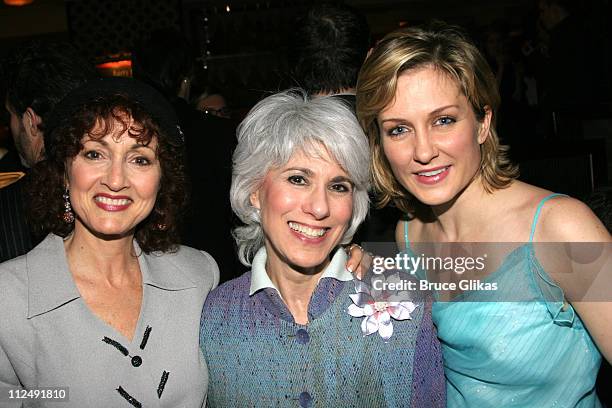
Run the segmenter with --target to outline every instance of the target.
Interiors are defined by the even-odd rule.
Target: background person
[[[232,214],[228,199],[231,181],[231,157],[236,144],[235,137],[236,122],[219,116],[209,115],[197,110],[189,103],[195,71],[192,50],[183,35],[173,29],[154,30],[139,42],[133,51],[134,77],[152,86],[163,94],[177,112],[180,124],[185,136],[187,172],[190,184],[190,200],[187,209],[181,238],[181,242],[192,247],[205,250],[211,254],[218,263],[223,274],[220,280],[224,281],[236,276],[238,271],[243,271],[242,266],[237,258],[230,227],[233,223]]]
[[[346,102],[355,111],[355,89],[359,71],[371,46],[371,37],[369,25],[364,15],[350,6],[339,4],[324,3],[313,5],[298,20],[290,42],[289,62],[293,81],[311,95],[331,95]],[[398,218],[398,211],[393,208],[379,209],[371,206],[368,216],[356,233],[355,242],[386,242],[393,239],[394,233],[393,222]]]
[[[11,166],[11,171],[24,171],[33,166],[44,157],[46,119],[55,105],[69,92],[89,80],[98,77],[94,66],[82,58],[70,43],[43,41],[30,41],[18,49],[4,61],[3,72],[6,79],[4,106],[9,115],[9,127],[23,168]],[[7,187],[0,189],[0,262],[10,259],[28,252],[43,237],[32,237],[25,212],[23,190],[27,176]],[[15,162],[10,151],[8,156],[3,159],[3,163]]]
[[[354,108],[354,98],[357,75],[370,47],[370,30],[365,16],[352,7],[344,5],[324,3],[313,6],[302,16],[298,20],[290,42],[292,49],[289,55],[289,63],[292,68],[292,76],[297,85],[312,95],[337,95],[348,102]]]

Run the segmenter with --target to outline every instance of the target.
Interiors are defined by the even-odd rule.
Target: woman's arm
[[[537,257],[544,268],[559,285],[572,305],[580,316],[593,339],[606,359],[612,362],[612,247],[610,234],[601,222],[586,205],[579,201],[568,197],[561,197],[549,201],[544,207],[534,235]]]

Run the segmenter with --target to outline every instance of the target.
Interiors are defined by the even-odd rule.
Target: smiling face
[[[431,67],[425,67],[404,72],[398,77],[395,98],[378,116],[378,123],[383,151],[397,180],[422,203],[433,206],[448,203],[459,195],[471,182],[479,169],[481,157],[480,146],[485,140],[489,132],[491,112],[488,108],[482,123],[477,120],[469,102],[456,83],[444,73]]]
[[[315,156],[306,154],[302,151],[297,151],[285,165],[270,170],[260,186],[251,196],[251,204],[260,209],[261,223],[265,238],[265,244],[268,256],[267,266],[268,270],[285,266],[298,270],[314,270],[319,273],[328,264],[330,253],[340,242],[351,221],[353,202],[353,185],[347,174],[325,150],[321,149],[320,153]]]
[[[70,191],[70,200],[75,216],[75,234],[87,230],[96,235],[111,237],[122,237],[132,235],[137,225],[149,215],[153,208],[160,185],[161,167],[156,155],[157,142],[154,137],[146,147],[128,135],[128,129],[124,133],[119,122],[115,121],[111,134],[94,139],[87,135],[82,139],[83,149],[67,164],[67,184]],[[91,132],[96,134],[101,124],[97,124]],[[130,119],[129,124],[135,126]]]

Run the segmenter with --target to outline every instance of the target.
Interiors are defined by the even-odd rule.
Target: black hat
[[[85,104],[99,97],[115,95],[122,95],[138,103],[150,116],[163,132],[170,138],[170,142],[178,145],[184,143],[184,137],[179,125],[177,116],[172,106],[158,91],[146,84],[130,78],[112,77],[92,80],[75,89],[58,102],[44,125],[45,150],[49,156],[54,144],[54,130],[71,117]]]

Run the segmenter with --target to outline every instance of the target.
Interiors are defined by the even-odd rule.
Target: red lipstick
[[[132,203],[131,197],[125,196],[116,196],[103,193],[94,195],[94,203],[100,208],[106,211],[113,212],[122,211],[128,208]]]

